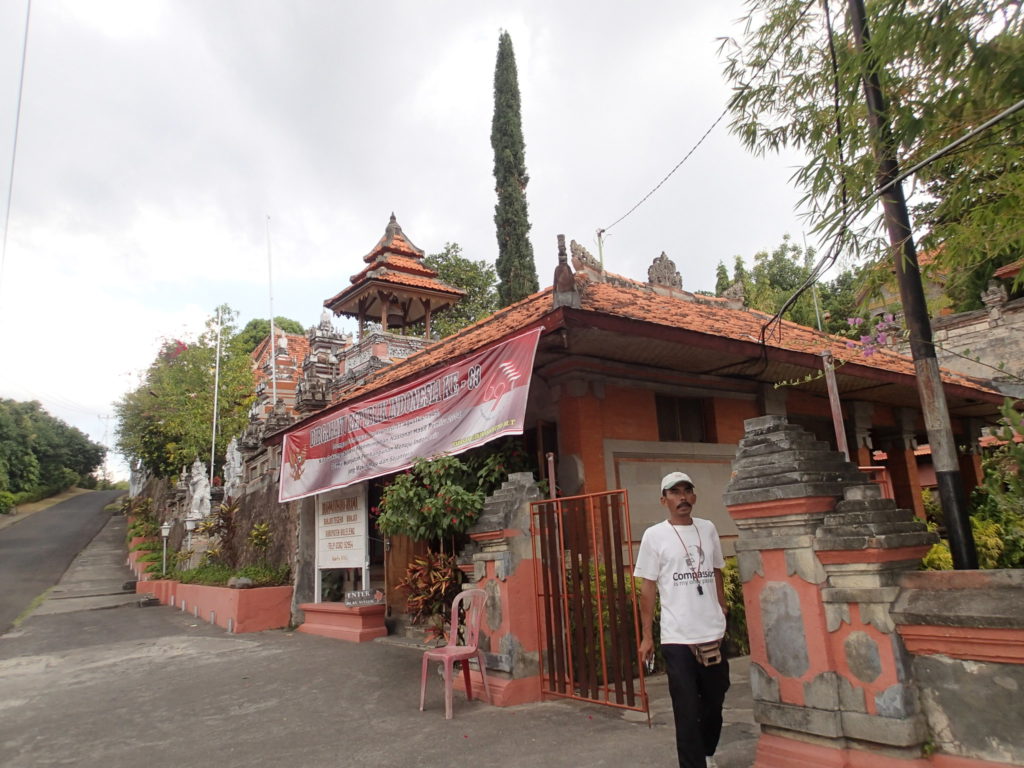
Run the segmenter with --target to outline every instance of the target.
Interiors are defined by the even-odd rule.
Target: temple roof
[[[566,349],[586,361],[601,361],[602,372],[627,377],[658,375],[659,380],[706,387],[727,378],[740,387],[787,382],[794,390],[827,397],[821,374],[823,351],[832,352],[841,398],[919,409],[914,361],[887,349],[872,349],[855,340],[830,335],[786,320],[777,324],[762,345],[761,332],[771,316],[755,310],[732,308],[704,297],[676,298],[650,290],[648,286],[625,279],[619,284],[592,282],[579,273],[574,278],[581,297],[581,308],[553,307],[552,287],[535,293],[335,394],[330,410],[400,384],[534,327],[544,328],[534,367],[556,376]],[[985,419],[996,414],[1004,397],[987,382],[943,369],[941,375],[952,415]]]
[[[404,233],[397,221],[393,211],[384,234],[373,249],[363,257],[363,261],[368,263],[373,261],[383,254],[388,253],[407,256],[418,259],[423,257],[424,251],[413,244]]]
[[[351,285],[324,301],[324,305],[337,314],[366,318],[379,317],[387,308],[384,303],[399,302],[406,326],[422,321],[426,315],[448,307],[464,296],[466,292],[437,280],[438,273],[422,262],[423,252],[406,237],[392,212],[384,234],[372,251],[362,258],[367,264],[360,272],[350,278]]]

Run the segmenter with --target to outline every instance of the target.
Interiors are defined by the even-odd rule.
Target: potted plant
[[[462,572],[458,567],[455,555],[438,552],[429,552],[424,556],[415,558],[408,568],[406,575],[399,583],[399,587],[407,591],[409,595],[407,606],[412,623],[421,626],[438,638],[443,636],[445,613],[460,590],[462,582]]]

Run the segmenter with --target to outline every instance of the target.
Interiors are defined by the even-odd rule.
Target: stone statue
[[[224,474],[224,490],[225,498],[235,499],[241,494],[243,483],[243,461],[241,453],[238,447],[238,438],[233,438],[227,447],[225,461],[223,470]]]
[[[189,478],[190,504],[189,518],[205,518],[209,516],[211,510],[210,497],[211,488],[205,465],[197,458],[192,466]]]
[[[282,329],[278,338],[277,350],[277,354],[287,354],[288,350],[288,342],[287,335]]]
[[[320,318],[319,329],[323,332],[329,334],[333,334],[334,332],[332,321],[333,316],[331,311],[325,308],[322,313]]]
[[[129,496],[134,498],[142,494],[145,485],[149,477],[149,473],[141,462],[135,463],[133,462],[130,467],[129,492]]]

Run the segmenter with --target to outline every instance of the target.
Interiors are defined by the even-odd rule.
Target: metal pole
[[[960,474],[948,411],[936,356],[910,221],[901,183],[892,183],[899,175],[899,167],[878,74],[880,63],[874,60],[863,0],[848,0],[856,48],[865,56],[866,66],[862,77],[878,165],[876,181],[879,188],[888,186],[882,197],[885,224],[888,231],[915,369],[922,410],[936,472],[937,483],[948,532],[954,567],[960,570],[978,568],[978,561],[968,514],[966,496]]]
[[[217,316],[218,320],[215,368],[215,373],[212,426],[211,455],[209,471],[209,477],[211,488],[213,484],[216,446],[218,413],[219,375],[219,371],[221,348],[221,342],[222,322],[221,311],[218,307],[218,312]]]
[[[266,222],[267,255],[268,265],[268,289],[269,293],[270,331],[270,339],[269,350],[271,370],[272,392],[272,410],[277,401],[276,370],[276,346],[273,303],[272,272],[271,244],[270,235],[270,216],[266,215]]]
[[[162,565],[162,576],[166,576],[166,570],[167,548],[167,538],[165,535],[163,538]]]

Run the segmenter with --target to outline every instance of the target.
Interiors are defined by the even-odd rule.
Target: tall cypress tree
[[[496,184],[497,201],[494,218],[499,250],[496,266],[499,283],[497,288],[500,306],[507,306],[537,291],[539,286],[531,243],[528,237],[530,228],[525,191],[529,179],[525,164],[525,149],[522,131],[520,97],[515,59],[511,39],[506,31],[500,34],[494,80],[494,113],[492,123],[491,141],[494,154],[494,173]]]

